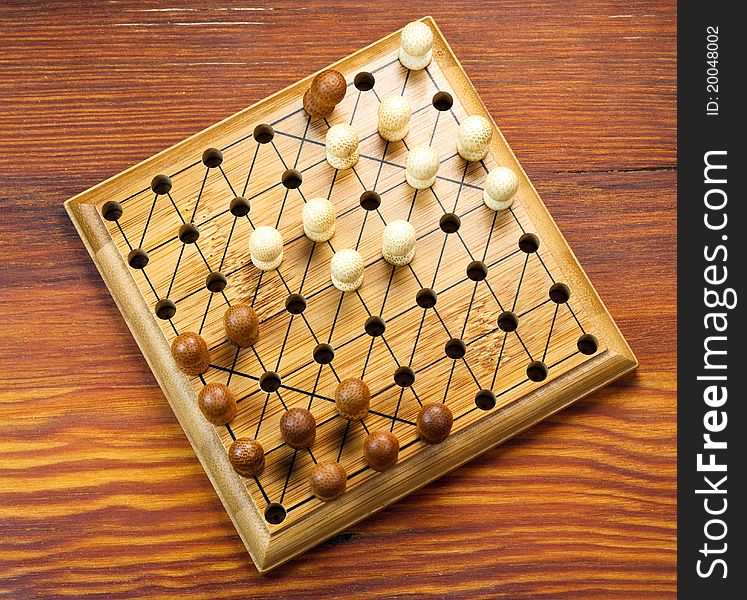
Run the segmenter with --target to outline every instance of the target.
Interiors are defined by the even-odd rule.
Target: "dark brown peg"
[[[333,500],[340,496],[346,489],[347,475],[345,469],[337,462],[320,462],[313,467],[309,478],[309,482],[312,493],[320,500],[325,502]]]
[[[293,407],[284,413],[280,421],[280,430],[282,438],[287,445],[294,449],[301,449],[310,447],[314,442],[316,434],[316,421],[312,413],[308,410],[298,407]]]
[[[379,430],[369,434],[365,440],[363,447],[365,460],[370,467],[377,471],[385,471],[394,465],[397,461],[400,448],[398,439],[393,433],[383,430]]]
[[[196,376],[205,373],[208,369],[210,362],[210,354],[205,340],[199,335],[193,332],[183,332],[174,339],[171,346],[171,352],[175,362],[180,371],[190,376]]]
[[[338,411],[343,418],[350,420],[362,420],[367,414],[369,409],[371,397],[370,391],[366,383],[360,379],[356,378],[349,378],[341,381],[338,385],[335,392],[335,400]]]
[[[437,444],[442,442],[449,436],[453,422],[453,417],[452,413],[448,407],[441,403],[427,403],[420,410],[417,419],[417,429],[420,439],[429,444]]]
[[[223,320],[225,332],[229,340],[238,346],[243,347],[248,347],[252,346],[257,342],[259,334],[259,322],[255,311],[250,305],[242,303],[237,303],[232,305],[226,310]]]
[[[337,104],[343,99],[347,90],[347,85],[344,76],[336,70],[325,70],[316,76],[312,81],[311,85],[304,95],[303,100],[303,105],[304,109],[310,116],[319,118],[329,116],[332,112]]]
[[[233,394],[227,386],[221,383],[209,383],[202,388],[198,395],[198,405],[202,413],[210,423],[220,426],[229,423],[235,415],[237,410],[237,406],[235,398]]]
[[[238,438],[230,446],[228,452],[229,459],[232,466],[236,472],[245,477],[255,477],[262,473],[265,462],[264,451],[262,445],[254,439],[248,438]]]

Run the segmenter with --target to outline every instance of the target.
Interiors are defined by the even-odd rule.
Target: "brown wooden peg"
[[[235,303],[230,306],[224,314],[223,322],[225,331],[227,336],[230,341],[240,347],[251,347],[257,342],[259,335],[259,321],[256,313],[250,305],[242,303]]]
[[[171,346],[171,354],[179,370],[190,376],[195,376],[200,375],[206,372],[210,363],[210,354],[205,340],[199,335],[193,332],[183,332],[174,339]]]
[[[265,464],[265,460],[263,447],[257,440],[249,438],[238,438],[230,446],[228,452],[229,460],[235,471],[245,477],[255,477],[261,474]]]
[[[237,408],[235,397],[229,388],[225,385],[221,383],[210,383],[202,388],[198,395],[198,405],[201,411],[207,420],[214,425],[221,426],[230,422],[236,414]]]
[[[325,70],[316,76],[313,80],[311,85],[304,95],[303,100],[303,105],[304,109],[310,116],[320,118],[329,116],[332,112],[337,104],[343,99],[347,90],[347,84],[343,75],[337,71],[333,70]]]
[[[313,467],[309,478],[309,482],[312,493],[320,500],[325,502],[333,500],[340,496],[346,490],[347,476],[345,469],[337,462],[320,462]]]

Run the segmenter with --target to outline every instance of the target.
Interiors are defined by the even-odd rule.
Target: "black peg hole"
[[[598,341],[594,335],[588,334],[584,334],[579,338],[577,342],[577,346],[579,350],[582,354],[588,355],[592,355],[597,352],[598,348]]]
[[[154,177],[151,182],[151,188],[154,193],[161,195],[169,193],[172,188],[172,182],[171,178],[163,174],[159,174]]]
[[[298,294],[292,294],[288,296],[285,302],[285,306],[287,311],[293,315],[297,315],[303,313],[306,307],[306,299],[302,295]]]
[[[219,149],[215,148],[207,148],[203,153],[202,157],[202,161],[205,166],[209,168],[215,168],[221,165],[223,161],[223,153]]]
[[[108,201],[102,207],[101,211],[103,218],[109,221],[118,221],[124,212],[120,203],[115,201]]]
[[[244,197],[239,196],[233,199],[230,204],[230,211],[233,216],[238,217],[243,217],[250,213],[250,204],[249,200]]]
[[[301,184],[303,180],[303,175],[298,170],[294,169],[287,169],[283,174],[281,178],[282,183],[286,188],[291,189],[297,189]]]
[[[394,380],[397,385],[403,388],[412,386],[415,380],[415,373],[410,367],[402,366],[395,370],[394,376]]]
[[[549,291],[549,297],[554,303],[558,304],[562,304],[568,302],[571,293],[569,288],[566,284],[562,283],[556,283],[552,285]]]
[[[417,292],[416,297],[416,301],[419,307],[426,309],[432,308],[436,305],[437,301],[437,296],[435,291],[429,288],[423,288]]]
[[[256,141],[261,144],[266,144],[272,141],[274,137],[275,133],[273,129],[270,125],[265,124],[261,124],[256,126],[253,132],[253,136]]]
[[[453,105],[453,98],[448,92],[440,91],[435,94],[432,99],[432,103],[435,108],[440,111],[447,111],[451,109]]]
[[[219,293],[223,291],[227,285],[227,279],[222,273],[218,272],[211,272],[206,279],[206,288],[212,293]]]
[[[378,209],[381,203],[381,197],[377,192],[373,191],[365,191],[360,197],[360,204],[364,209],[368,211],[372,211]]]
[[[458,215],[451,213],[447,213],[442,216],[439,222],[440,229],[448,234],[454,233],[458,231],[461,225],[461,221]]]
[[[277,525],[281,523],[285,520],[287,512],[285,508],[281,504],[277,503],[271,503],[266,507],[264,514],[265,519],[268,523],[273,525]]]
[[[198,239],[200,235],[199,229],[195,225],[191,223],[185,223],[179,228],[178,236],[181,242],[185,244],[190,244],[195,243]]]
[[[528,254],[537,252],[539,248],[540,244],[539,238],[535,234],[531,233],[524,233],[520,238],[518,244],[520,249],[524,252]]]
[[[475,405],[480,409],[485,411],[490,410],[495,407],[496,403],[496,396],[492,391],[485,389],[479,391],[475,397]]]
[[[281,378],[276,372],[268,371],[263,374],[260,378],[259,383],[260,388],[264,391],[270,393],[276,392],[280,388],[281,384]]]
[[[158,318],[164,320],[168,320],[172,318],[176,314],[177,308],[175,303],[171,300],[166,298],[158,301],[155,306],[155,313]]]
[[[313,353],[313,358],[315,362],[322,365],[331,363],[335,355],[334,350],[331,345],[324,343],[320,343],[314,348]]]
[[[360,72],[355,76],[354,81],[354,85],[358,90],[363,91],[369,91],[374,87],[375,83],[375,77],[371,73],[367,72]]]
[[[149,255],[144,249],[140,248],[136,248],[131,251],[128,255],[127,261],[131,268],[136,269],[143,269],[148,264],[149,260]]]
[[[548,372],[547,366],[543,362],[539,361],[533,361],[527,368],[527,375],[530,380],[534,382],[539,382],[543,381],[547,378]]]
[[[466,347],[464,343],[461,339],[455,338],[451,338],[445,345],[445,352],[448,357],[454,360],[460,359],[464,357],[466,353]]]
[[[516,330],[518,326],[518,318],[513,312],[509,311],[505,311],[498,316],[497,324],[500,329],[505,332],[512,332]]]
[[[366,321],[364,327],[366,333],[372,337],[377,337],[383,335],[386,329],[386,325],[383,319],[377,316],[370,316]]]
[[[480,261],[472,261],[468,266],[466,271],[468,278],[474,281],[482,281],[486,279],[488,272],[487,267],[484,262]]]

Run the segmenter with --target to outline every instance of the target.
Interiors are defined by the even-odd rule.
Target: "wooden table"
[[[259,577],[62,206],[63,200],[421,16],[421,9],[392,1],[300,4],[214,0],[180,5],[151,2],[5,2],[0,11],[0,124],[2,189],[0,203],[0,311],[3,327],[0,370],[0,593],[13,597],[348,598],[371,597],[499,598],[672,598],[675,586],[675,350],[675,176],[675,2],[441,2],[431,11],[641,361],[637,372],[268,575]]]

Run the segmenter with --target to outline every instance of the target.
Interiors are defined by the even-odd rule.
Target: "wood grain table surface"
[[[626,598],[673,598],[676,591],[675,361],[676,7],[674,1],[538,1],[406,3],[391,0],[334,2],[28,2],[4,0],[0,5],[0,320],[0,597],[21,598]],[[423,15],[432,13],[639,359],[639,370],[268,575],[259,576],[61,204],[70,197]]]

